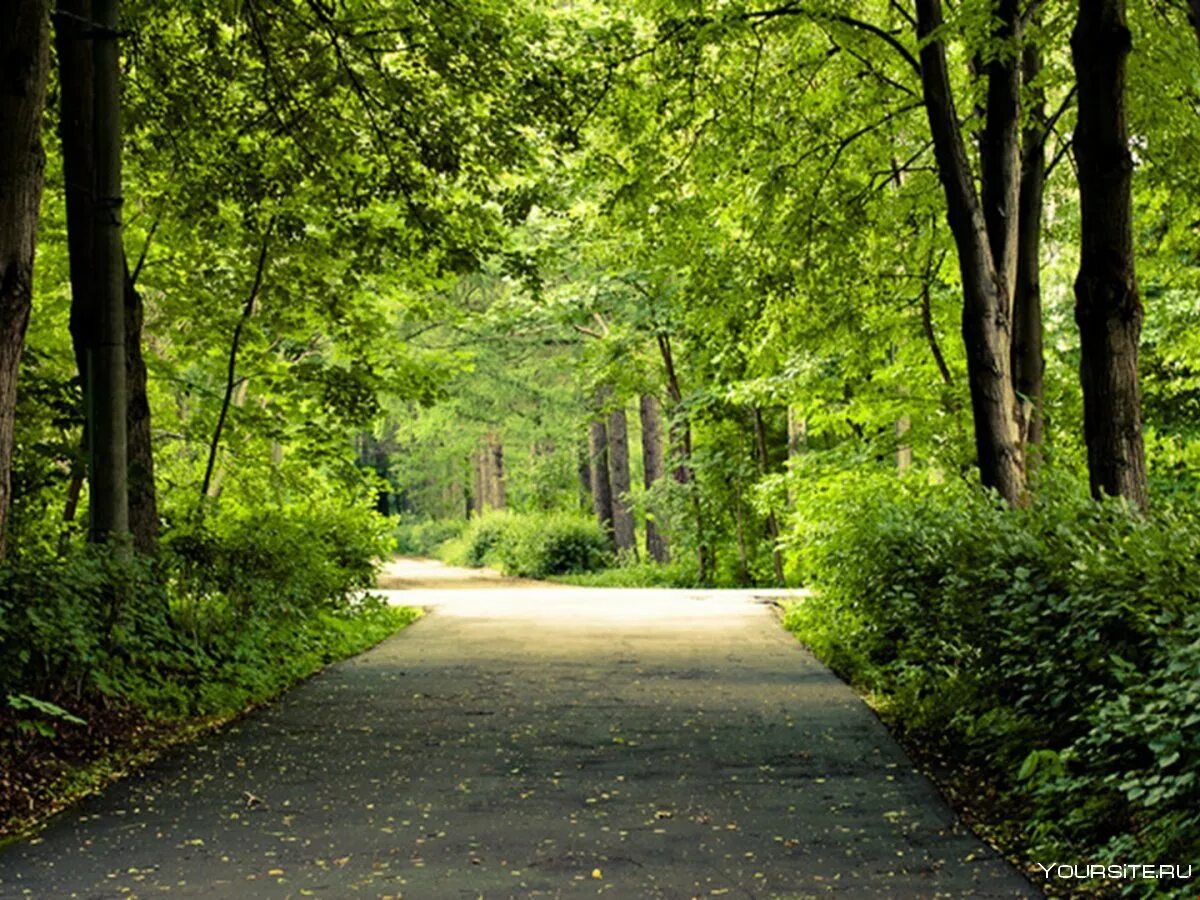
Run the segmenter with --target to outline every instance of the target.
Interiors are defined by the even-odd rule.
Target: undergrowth
[[[1029,862],[1193,864],[1200,852],[1200,525],[1188,509],[1161,503],[1145,517],[1119,502],[1092,502],[1078,484],[1045,483],[1031,507],[1016,510],[963,483],[924,485],[913,479],[863,478],[860,474],[809,498],[791,549],[817,596],[789,609],[785,624],[838,672],[871,696],[885,718],[963,771],[985,772],[998,794],[993,807],[1010,817],[993,831]],[[1174,890],[1168,884],[1093,882],[1068,888],[1100,895]]]

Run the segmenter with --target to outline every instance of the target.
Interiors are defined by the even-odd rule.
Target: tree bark
[[[18,372],[31,306],[37,224],[45,161],[41,140],[41,121],[45,100],[48,64],[48,1],[27,0],[16,4],[6,15],[7,24],[0,28],[0,144],[0,560],[6,555],[10,503]]]
[[[482,515],[486,508],[486,481],[484,467],[484,453],[482,448],[476,448],[471,455],[474,489],[472,507],[476,515]]]
[[[753,410],[753,422],[757,456],[760,473],[766,476],[770,467],[768,447],[766,436],[765,423],[761,408],[755,406]],[[774,574],[778,584],[783,585],[784,577],[781,552],[778,546],[780,531],[774,511],[770,510],[767,515],[765,524],[766,532],[771,548]]]
[[[1004,245],[1007,238],[989,235],[987,218],[1003,219],[998,198],[1010,198],[1013,189],[1002,180],[1010,168],[995,161],[991,167],[989,194],[991,201],[987,217],[977,194],[961,132],[948,75],[944,43],[933,36],[942,25],[941,0],[916,0],[923,94],[932,135],[937,166],[947,200],[947,218],[957,247],[964,294],[962,329],[966,351],[978,465],[983,484],[996,490],[1010,503],[1019,504],[1025,500],[1025,476],[1021,442],[1020,409],[1011,378],[1010,297],[1007,256],[997,264],[991,245]],[[987,132],[1002,141],[1015,140],[1016,126],[1002,128],[998,121]],[[988,148],[987,154],[996,160],[1010,160],[1013,150],[1006,145]],[[1005,103],[1006,114],[1011,116],[1014,109]],[[993,93],[989,76],[989,106]],[[1003,222],[1006,235],[1010,226]]]
[[[210,496],[215,465],[224,426],[238,385],[236,377],[237,357],[244,328],[253,314],[254,308],[264,277],[271,229],[269,225],[267,231],[263,236],[260,246],[251,287],[243,304],[242,313],[233,331],[227,365],[226,382],[221,406],[211,442],[200,494],[202,502]]]
[[[703,514],[691,464],[691,434],[690,423],[683,411],[682,393],[675,365],[669,336],[661,333],[655,336],[664,365],[668,395],[671,405],[671,423],[669,429],[671,453],[676,462],[672,477],[677,483],[688,487],[696,530],[698,575],[700,581],[706,581],[712,567],[712,554],[704,537],[705,532]]]
[[[129,523],[135,549],[145,555],[156,555],[159,525],[155,482],[150,408],[147,387],[147,372],[141,349],[143,314],[142,300],[127,266],[123,266],[124,276],[124,312],[126,340],[126,372],[128,396],[127,414]]]
[[[93,201],[93,260],[97,336],[89,355],[89,433],[91,437],[91,540],[98,542],[129,533],[127,407],[124,282],[122,223],[120,81],[117,0],[94,0],[93,23],[95,189]]]
[[[503,444],[498,434],[493,432],[488,435],[487,455],[488,461],[487,471],[489,478],[489,487],[488,492],[492,507],[499,510],[506,509],[506,488],[504,467]]]
[[[1004,45],[985,66],[987,89],[984,128],[980,144],[981,202],[989,246],[996,271],[1010,299],[1014,294],[1017,274],[1017,254],[1019,223],[1020,151],[1019,131],[1020,115],[1021,57],[1011,45],[1020,40],[1020,13],[1018,0],[999,0],[996,10],[996,25],[992,37],[997,44]]]
[[[609,474],[607,428],[603,419],[597,419],[590,424],[589,433],[589,450],[593,507],[597,520],[615,549],[615,539],[613,527],[613,513],[612,490]]]
[[[585,442],[578,447],[577,458],[577,473],[579,481],[580,496],[580,505],[583,510],[593,510],[591,464],[590,466],[588,444]]]
[[[1013,309],[1012,367],[1015,390],[1024,407],[1025,441],[1026,445],[1041,445],[1043,437],[1044,354],[1040,278],[1040,251],[1046,160],[1045,155],[1045,93],[1038,85],[1029,94],[1031,101],[1027,125],[1023,132],[1019,202],[1019,227],[1017,247],[1017,277]],[[1041,56],[1037,45],[1028,42],[1023,49],[1022,64],[1024,81],[1032,82],[1041,70]]]
[[[661,406],[657,397],[651,394],[643,394],[640,399],[639,408],[641,427],[644,485],[648,492],[665,474],[665,463],[663,455],[663,430]],[[658,563],[667,563],[670,558],[668,540],[659,526],[656,513],[652,510],[647,516],[645,526],[647,554]]]
[[[631,488],[628,435],[626,412],[622,406],[610,411],[608,425],[610,480],[613,496],[613,520],[614,538],[618,551],[628,553],[637,558],[636,534],[633,514],[628,501]]]
[[[1147,505],[1146,469],[1143,449],[1138,351],[1143,314],[1135,273],[1132,234],[1131,182],[1133,165],[1128,145],[1126,106],[1126,58],[1131,48],[1131,35],[1126,24],[1124,0],[1081,0],[1071,43],[1078,93],[1078,119],[1074,134],[1081,207],[1081,258],[1075,286],[1075,315],[1081,338],[1081,377],[1084,405],[1084,427],[1092,494],[1124,497],[1142,509]]]

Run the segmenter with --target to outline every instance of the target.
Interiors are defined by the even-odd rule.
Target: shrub
[[[413,521],[401,519],[395,527],[396,552],[402,555],[429,557],[437,555],[441,547],[447,542],[460,537],[467,524],[465,520],[455,519],[436,519]]]
[[[504,512],[491,512],[469,522],[460,537],[442,546],[441,557],[450,564],[472,566],[493,565],[510,575],[533,578],[598,569],[611,562],[608,539],[597,523],[582,516],[564,513],[542,513],[516,514]]]
[[[878,697],[885,714],[913,733],[994,772],[1002,787],[1029,812],[1025,838],[1038,852],[1099,861],[1138,858],[1191,860],[1200,846],[1200,756],[1196,742],[1200,670],[1200,526],[1192,515],[1163,506],[1143,517],[1118,501],[1092,502],[1081,484],[1049,480],[1029,509],[1013,509],[962,483],[927,485],[892,475],[831,484],[802,511],[792,550],[818,595],[789,611],[787,623],[840,673]]]
[[[495,560],[506,574],[541,579],[548,576],[591,571],[601,568],[611,560],[608,538],[597,522],[577,515],[560,513],[513,516],[495,548]]]

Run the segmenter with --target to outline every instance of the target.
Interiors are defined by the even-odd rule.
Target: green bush
[[[457,519],[447,519],[409,520],[401,519],[395,527],[395,551],[402,555],[429,557],[436,556],[445,543],[459,537],[467,524],[465,520]]]
[[[391,548],[385,520],[369,510],[332,504],[310,504],[249,510],[229,504],[198,522],[177,524],[164,535],[159,560],[129,559],[107,547],[75,546],[58,555],[18,554],[0,566],[0,699],[23,694],[68,706],[100,694],[155,715],[178,715],[232,708],[280,689],[295,672],[333,648],[346,627],[370,630],[380,623],[395,623],[393,613],[360,600],[362,589],[372,586],[379,558]]]
[[[516,514],[505,512],[491,512],[469,522],[460,537],[443,545],[441,556],[447,563],[475,567],[492,564],[507,574],[521,577],[538,578],[568,573],[594,571],[612,562],[607,537],[597,523],[582,516],[564,513],[540,513]]]
[[[1028,812],[1025,840],[1041,857],[1120,861],[1135,858],[1190,861],[1200,849],[1200,713],[1200,525],[1189,511],[1160,506],[1144,517],[1119,502],[1093,503],[1082,484],[1047,481],[1029,509],[1008,509],[993,497],[960,483],[928,485],[891,476],[835,483],[809,501],[792,549],[817,596],[791,609],[786,623],[836,669],[878,698],[885,714],[912,732],[995,774],[1004,790]]]
[[[581,516],[560,513],[556,514],[535,514],[511,517],[507,527],[495,548],[495,559],[505,573],[521,577],[538,578],[569,573],[588,572],[601,568],[611,560],[608,539],[598,523]]]

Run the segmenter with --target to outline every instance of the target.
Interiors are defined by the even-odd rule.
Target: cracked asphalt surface
[[[393,602],[428,607],[430,615],[371,651],[333,667],[219,733],[173,752],[60,817],[37,838],[0,850],[0,897],[103,898],[186,896],[245,898],[346,897],[466,898],[611,896],[615,898],[1038,897],[1031,884],[966,829],[861,700],[781,629],[762,592],[588,589],[514,582],[422,561],[402,560],[390,565],[382,582]]]

